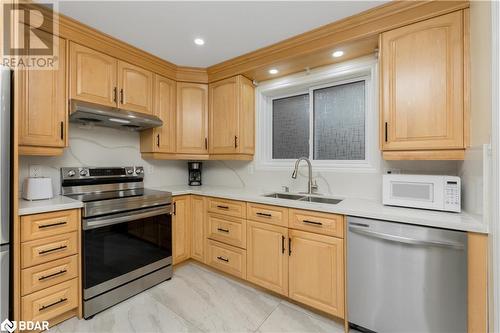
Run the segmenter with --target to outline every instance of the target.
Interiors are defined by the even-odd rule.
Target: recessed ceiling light
[[[340,57],[344,55],[344,52],[340,50],[333,52],[332,54],[333,58],[334,56],[335,58]]]
[[[269,73],[275,75],[273,74],[277,74],[279,71],[277,69],[273,68],[269,70]]]
[[[205,43],[205,41],[201,38],[196,38],[195,40],[194,38],[194,43],[197,45],[204,45]]]

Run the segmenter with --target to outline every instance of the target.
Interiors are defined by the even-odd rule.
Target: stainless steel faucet
[[[313,194],[318,188],[317,183],[313,182],[312,175],[312,165],[310,161],[307,157],[300,157],[295,163],[295,167],[293,172],[292,174],[292,178],[295,179],[297,178],[298,170],[299,165],[301,161],[306,161],[308,165],[308,194]]]

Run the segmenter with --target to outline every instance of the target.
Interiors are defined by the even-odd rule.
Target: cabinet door
[[[153,113],[163,121],[162,127],[141,131],[141,152],[148,152],[171,153],[175,153],[175,143],[176,137],[175,129],[176,125],[175,121],[176,105],[176,85],[175,81],[163,77],[155,74],[154,89],[154,94]]]
[[[46,147],[65,147],[67,134],[67,110],[66,77],[66,41],[60,38],[54,37],[54,42],[58,44],[59,49],[57,70],[34,70],[18,71],[16,75],[16,84],[19,89],[19,111],[19,145]],[[40,32],[39,38],[51,38],[54,36]]]
[[[70,98],[99,104],[109,106],[117,106],[117,100],[116,81],[117,79],[117,60],[114,58],[80,45],[74,43],[70,43]]]
[[[255,93],[254,86],[251,80],[247,79],[246,77],[240,76],[239,95],[240,96],[239,101],[240,112],[239,121],[239,133],[238,137],[239,139],[238,145],[239,153],[253,155],[255,151]]]
[[[210,154],[225,154],[236,153],[238,150],[239,116],[238,103],[238,86],[237,77],[232,77],[209,85],[209,89],[210,95],[209,99],[210,103]]]
[[[200,196],[192,196],[191,199],[192,224],[191,227],[191,257],[201,262],[204,262],[205,255],[204,251],[205,247],[205,213],[206,211],[204,198]]]
[[[190,255],[190,201],[188,196],[173,197],[174,209],[172,218],[173,232],[173,265],[177,264],[185,260],[189,259]]]
[[[132,111],[150,114],[152,113],[153,79],[153,75],[152,73],[137,66],[122,61],[118,61],[118,72],[119,100],[118,106],[121,108]]]
[[[290,230],[289,285],[289,297],[297,301],[342,318],[344,317],[344,257],[343,240],[338,238],[300,231],[294,230]]]
[[[288,229],[284,227],[280,227],[264,223],[247,221],[247,279],[252,282],[263,287],[286,296],[288,296]]]
[[[178,82],[177,87],[177,153],[208,154],[208,86],[205,84],[201,84]]]
[[[463,48],[463,13],[459,11],[402,27],[382,34],[380,43],[381,49],[381,76],[382,136],[381,140],[383,150],[404,150],[455,149],[464,148],[464,113],[463,75],[464,71]]]

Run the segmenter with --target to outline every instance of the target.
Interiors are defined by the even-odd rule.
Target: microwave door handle
[[[423,246],[429,246],[449,248],[460,250],[464,250],[464,245],[457,243],[446,242],[432,241],[422,240],[406,237],[394,235],[373,231],[367,230],[363,228],[349,226],[349,231],[362,235],[369,236],[367,237],[377,238],[393,242],[402,243],[410,245]]]
[[[83,230],[88,230],[111,225],[122,223],[144,218],[165,214],[171,214],[171,209],[170,205],[166,207],[150,209],[146,210],[142,210],[134,214],[132,214],[129,212],[113,216],[113,217],[107,218],[97,217],[99,218],[83,219]]]

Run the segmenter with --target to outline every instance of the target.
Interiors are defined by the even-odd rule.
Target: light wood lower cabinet
[[[22,271],[21,280],[22,281],[21,288],[21,293],[23,296],[74,278],[78,277],[78,258],[77,254],[72,256],[56,260],[50,262],[25,269]]]
[[[268,289],[283,295],[288,296],[288,229],[285,227],[281,227],[259,222],[249,221],[247,223],[247,280]]]
[[[63,211],[59,211],[40,214],[21,216],[21,241],[24,242],[37,239],[44,238],[69,232],[76,231],[79,225],[78,212],[75,210],[65,210]]]
[[[247,255],[245,250],[229,245],[208,239],[207,242],[207,264],[222,271],[240,278],[245,279],[246,277],[246,257]]]
[[[231,217],[209,213],[207,216],[207,237],[211,239],[242,248],[246,248],[246,220],[238,218]]]
[[[21,304],[22,311],[21,316],[21,320],[28,321],[38,321],[49,320],[77,307],[79,304],[79,296],[78,283],[77,279],[74,279],[31,294],[27,296],[22,297]]]
[[[191,241],[190,227],[191,222],[190,195],[186,196],[173,197],[173,205],[174,205],[172,217],[172,240],[173,264],[177,264],[190,258],[190,239]]]
[[[20,304],[13,316],[19,320],[48,321],[52,325],[74,316],[81,316],[82,311],[81,298],[81,267],[80,246],[81,232],[79,227],[80,217],[80,209],[59,211],[21,216],[17,223],[21,223],[20,232],[20,263],[14,266],[14,283],[15,303]]]
[[[289,272],[289,297],[292,299],[341,318],[344,318],[344,268],[344,240],[339,238],[333,237],[295,230],[289,230],[290,241]]]
[[[206,217],[205,210],[206,212],[205,203],[206,201],[204,197],[198,196],[191,196],[191,256],[192,258],[201,262],[204,262],[205,258],[205,233],[205,215]]]
[[[78,238],[76,232],[67,233],[27,242],[21,244],[21,264],[22,268],[25,268],[44,263],[78,253]]]

